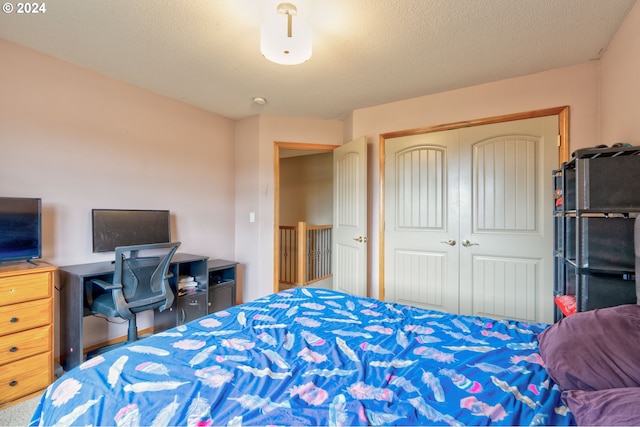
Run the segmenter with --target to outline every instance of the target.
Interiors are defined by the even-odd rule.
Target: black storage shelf
[[[565,217],[564,230],[565,228],[565,241],[563,242],[564,252],[564,257],[576,263],[576,217],[570,216]]]
[[[577,182],[579,186],[580,197],[577,198],[577,209],[581,211],[622,212],[636,211],[640,210],[640,155],[626,155],[625,156],[581,158],[577,159]]]
[[[580,233],[577,237],[581,240],[577,243],[581,249],[577,259],[581,268],[604,269],[631,271],[635,271],[634,239],[633,241],[634,223],[632,219],[620,217],[579,217],[579,223]]]
[[[208,312],[212,313],[224,310],[236,304],[236,292],[237,262],[219,259],[209,260],[208,267],[209,294],[208,303]]]
[[[580,149],[575,152],[572,160],[566,163],[571,163],[577,159],[591,159],[600,158],[617,157],[636,156],[640,156],[640,146],[636,146],[632,147],[622,147],[600,148],[590,148]]]
[[[565,212],[575,212],[577,206],[576,201],[576,176],[575,163],[572,163],[563,168],[563,185],[562,189],[563,199],[563,208]]]
[[[554,191],[557,202],[554,211],[555,296],[570,296],[575,298],[577,312],[623,304],[636,303],[634,237],[634,218],[640,215],[640,147],[618,147],[601,149],[586,149],[576,151],[572,160],[563,164],[561,168],[553,172]],[[563,315],[558,308],[556,312],[556,321]]]
[[[578,305],[578,311],[583,311],[614,306],[618,305],[636,303],[635,276],[611,273],[612,274],[601,274],[592,272],[588,274],[581,274],[579,278],[579,284],[578,293],[582,297],[577,299]]]

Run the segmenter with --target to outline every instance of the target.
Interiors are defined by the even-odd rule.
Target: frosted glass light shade
[[[291,16],[285,13],[276,13],[264,22],[261,28],[261,53],[269,60],[278,64],[291,65],[299,64],[306,61],[311,57],[312,51],[312,34],[310,28],[305,21],[295,15]],[[291,29],[289,37],[288,19],[291,19]]]

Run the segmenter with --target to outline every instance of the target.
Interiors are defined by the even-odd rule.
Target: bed
[[[449,314],[316,288],[294,288],[222,311],[95,357],[63,375],[44,392],[30,425],[207,426],[282,425],[575,425],[574,417],[562,399],[562,391],[548,373],[538,347],[538,336],[548,325]]]

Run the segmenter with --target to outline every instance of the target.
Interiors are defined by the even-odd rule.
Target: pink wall
[[[609,145],[618,142],[625,142],[640,146],[640,5],[639,1],[631,10],[610,44],[601,61],[601,75],[600,88],[601,106],[600,110],[601,130],[601,143]]]
[[[325,120],[269,116],[264,115],[239,121],[236,128],[236,258],[243,261],[244,302],[272,293],[274,289],[274,230],[275,218],[274,175],[274,142],[282,142],[339,145],[343,142],[343,122],[336,120]],[[256,223],[249,223],[249,212],[256,212]]]
[[[234,121],[94,73],[0,39],[0,53],[4,61],[0,71],[0,141],[2,157],[0,172],[0,194],[6,195],[43,197],[44,213],[44,258],[59,265],[101,260],[105,256],[91,254],[90,208],[145,208],[168,209],[172,210],[173,238],[183,240],[181,251],[216,256],[233,257],[233,213],[219,201],[234,198],[233,161]]]
[[[566,105],[570,105],[571,139],[571,149],[597,142],[598,124],[598,61],[593,61],[574,66],[557,69],[525,76],[455,90],[357,110],[353,112],[352,136],[367,135],[377,136],[382,133],[503,115]]]
[[[0,157],[0,195],[41,197],[43,201],[43,258],[58,266],[109,259],[114,255],[92,254],[90,213],[92,208],[168,209],[172,212],[172,238],[183,242],[180,251],[222,258],[234,259],[234,121],[120,82],[0,39]],[[106,322],[87,320],[96,328],[87,335],[89,345],[114,336],[125,335],[125,329],[109,331]]]
[[[354,111],[347,122],[352,132],[351,139],[365,134],[368,138],[370,180],[369,184],[369,198],[370,221],[369,225],[370,269],[370,295],[378,297],[379,269],[379,205],[380,201],[379,144],[379,134],[423,127],[568,105],[570,109],[570,149],[598,144],[598,63],[594,61],[578,65],[520,77],[377,106]]]

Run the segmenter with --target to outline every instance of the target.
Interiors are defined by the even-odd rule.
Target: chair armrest
[[[114,284],[98,279],[92,279],[91,282],[92,283],[99,286],[103,289],[106,290],[119,289],[123,288],[121,284]]]

